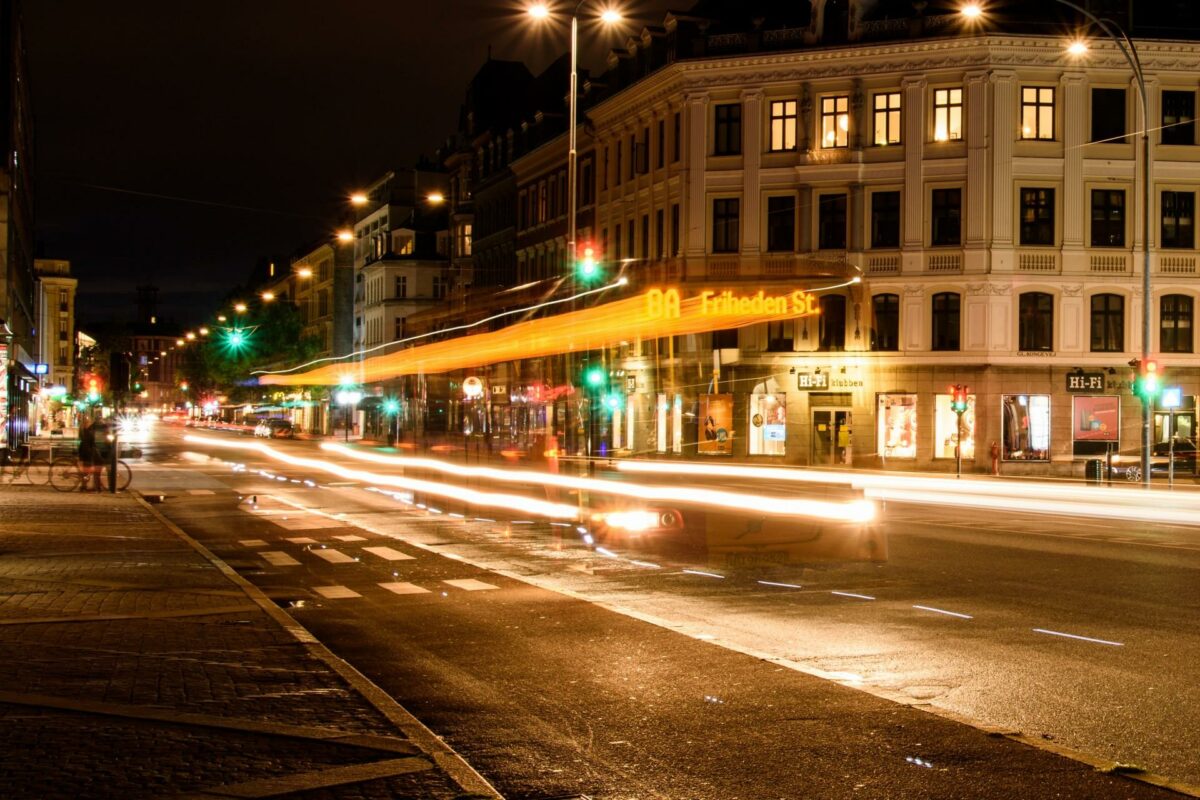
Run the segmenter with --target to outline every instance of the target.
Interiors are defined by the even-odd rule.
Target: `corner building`
[[[953,470],[958,421],[950,407],[952,384],[969,386],[969,409],[963,418],[963,455],[969,469],[988,470],[995,441],[1005,474],[1081,474],[1083,458],[1140,451],[1141,404],[1131,393],[1131,361],[1142,351],[1140,104],[1129,66],[1114,45],[1093,38],[1083,59],[1065,53],[1065,34],[1002,32],[995,21],[970,29],[959,15],[871,19],[882,4],[856,4],[849,21],[829,10],[846,4],[816,2],[807,26],[713,33],[693,17],[668,15],[662,29],[648,29],[612,56],[610,73],[667,60],[589,109],[599,173],[594,221],[607,263],[622,263],[641,286],[676,286],[686,295],[730,287],[743,295],[792,285],[819,293],[819,316],[620,348],[610,365],[627,387],[623,449],[635,453],[704,454],[709,405],[727,417],[728,454],[799,464]],[[1194,220],[1200,160],[1194,120],[1200,51],[1195,43],[1137,37],[1150,100],[1152,156],[1152,342],[1166,385],[1181,387],[1181,407],[1155,413],[1154,440],[1195,435],[1197,255]]]

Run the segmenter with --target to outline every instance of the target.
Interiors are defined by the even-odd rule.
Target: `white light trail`
[[[713,573],[688,569],[683,569],[681,572],[694,575],[714,578],[719,579],[724,579],[725,576]]]
[[[782,516],[796,516],[855,523],[869,522],[875,515],[875,504],[868,500],[832,501],[741,493],[702,488],[629,484],[608,480],[575,477],[531,470],[510,470],[487,467],[471,467],[432,459],[389,455],[354,449],[335,443],[322,443],[321,449],[358,460],[399,467],[429,470],[456,477],[481,479],[505,483],[539,484],[662,503],[683,503],[745,512],[748,508],[758,513]]]
[[[409,478],[374,474],[366,471],[351,469],[326,461],[295,456],[279,451],[265,444],[212,439],[189,435],[184,439],[191,443],[220,448],[256,451],[272,459],[295,466],[319,470],[345,478],[399,488],[445,498],[479,507],[497,508],[557,519],[577,519],[579,510],[573,506],[542,501],[518,495],[483,492],[447,484]]]
[[[1123,643],[1089,637],[1045,629],[1033,628],[1033,632],[1089,642],[1108,646],[1123,647]]]
[[[847,597],[872,601],[876,599],[875,597],[862,594],[833,590],[830,594]]]
[[[964,619],[973,619],[973,616],[967,614],[921,605],[913,605],[912,607],[916,609],[954,617]]]
[[[799,589],[803,588],[802,586],[788,583],[775,582],[762,580],[758,580],[757,583],[768,586]]]

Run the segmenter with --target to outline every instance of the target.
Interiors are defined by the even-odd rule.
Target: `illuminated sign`
[[[35,375],[43,375],[48,374],[49,370],[49,365],[45,363],[37,363],[33,365]]]
[[[1163,390],[1160,401],[1160,407],[1167,409],[1178,408],[1182,406],[1182,388],[1178,386],[1167,387]]]
[[[463,382],[462,387],[464,395],[471,398],[482,396],[484,388],[482,380],[477,377],[467,377]]]
[[[798,290],[782,294],[770,294],[760,289],[756,294],[740,295],[731,290],[715,291],[707,290],[699,292],[696,312],[702,316],[754,316],[790,318],[820,313],[816,295]],[[678,289],[652,289],[645,293],[645,314],[651,319],[679,319],[681,312],[682,302]]]

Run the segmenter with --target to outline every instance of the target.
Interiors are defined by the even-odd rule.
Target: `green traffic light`
[[[400,409],[400,403],[396,400],[388,399],[383,404],[383,410],[388,415],[395,415],[399,413]]]
[[[585,381],[590,388],[597,388],[603,385],[605,377],[604,372],[600,367],[592,367],[587,370],[585,374]]]
[[[583,256],[577,263],[576,267],[578,275],[583,281],[588,282],[598,278],[600,274],[600,268],[595,256],[593,248],[589,247],[584,247]]]

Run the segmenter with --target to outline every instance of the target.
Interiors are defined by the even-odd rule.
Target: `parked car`
[[[294,435],[294,429],[291,421],[283,419],[268,419],[260,422],[254,429],[254,434],[257,437],[268,438],[292,438]]]
[[[1197,477],[1197,445],[1195,440],[1177,436],[1174,445],[1174,477],[1179,478],[1190,478]],[[1132,450],[1113,456],[1113,480],[1123,479],[1132,482],[1142,481],[1141,450]],[[1171,471],[1171,442],[1159,442],[1152,446],[1150,468],[1152,478],[1167,478]]]

